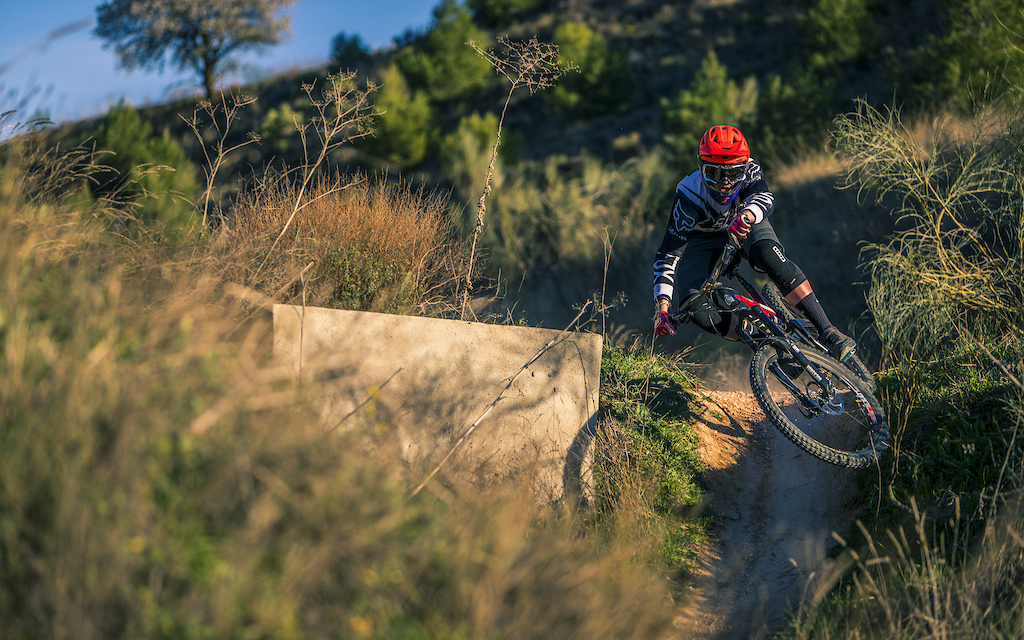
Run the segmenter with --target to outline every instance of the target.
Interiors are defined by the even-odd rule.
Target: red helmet
[[[717,125],[712,127],[703,135],[698,148],[698,165],[708,191],[719,204],[727,204],[735,197],[742,185],[749,159],[749,147],[743,135],[737,128],[730,125]]]
[[[748,161],[750,156],[749,147],[742,133],[736,127],[729,125],[717,125],[712,127],[703,135],[698,148],[698,158],[703,161],[724,164],[730,164]]]

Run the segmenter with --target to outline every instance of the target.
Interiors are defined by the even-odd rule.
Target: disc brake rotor
[[[830,397],[825,396],[826,391],[814,382],[805,386],[808,399],[823,413],[834,416],[842,415],[845,409],[845,405],[839,394],[834,394]]]

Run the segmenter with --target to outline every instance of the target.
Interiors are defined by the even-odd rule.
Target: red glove
[[[744,213],[740,213],[733,221],[728,231],[729,236],[738,247],[746,237],[750,229],[750,223],[746,218]]]
[[[671,335],[675,335],[675,332],[671,325],[668,312],[658,312],[655,318],[654,332],[657,337],[665,337]]]

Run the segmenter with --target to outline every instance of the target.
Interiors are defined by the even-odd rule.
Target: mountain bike
[[[739,260],[737,247],[728,242],[709,276],[699,290],[686,298],[670,320],[677,325],[692,320],[691,306],[705,294],[720,313],[732,313],[739,319],[735,332],[753,351],[750,369],[750,385],[755,397],[771,423],[800,448],[819,459],[842,467],[861,468],[875,463],[890,447],[890,432],[884,411],[874,394],[875,383],[871,373],[855,353],[842,362],[829,355],[810,323],[789,306],[771,282],[760,291],[738,272]],[[724,284],[722,280],[739,282],[749,297]]]

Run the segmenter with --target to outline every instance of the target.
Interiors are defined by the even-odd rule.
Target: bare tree
[[[558,45],[541,42],[536,37],[523,41],[515,41],[506,36],[497,39],[503,50],[485,50],[471,40],[465,43],[491,64],[496,73],[504,76],[511,83],[499,119],[489,166],[486,173],[483,192],[478,202],[477,216],[465,280],[466,287],[463,293],[462,312],[464,317],[468,308],[469,296],[472,286],[472,275],[478,240],[483,227],[487,199],[491,191],[491,186],[506,113],[514,92],[521,87],[528,88],[532,96],[538,90],[553,87],[566,73],[579,71],[579,67],[574,62],[559,60]]]
[[[296,0],[109,0],[97,7],[97,25],[93,34],[105,41],[104,48],[114,48],[120,68],[162,71],[168,61],[180,70],[193,70],[200,76],[208,99],[212,99],[216,78],[236,65],[235,56],[243,51],[260,48],[278,43],[290,24],[290,17],[277,15],[280,10],[293,4]]]

